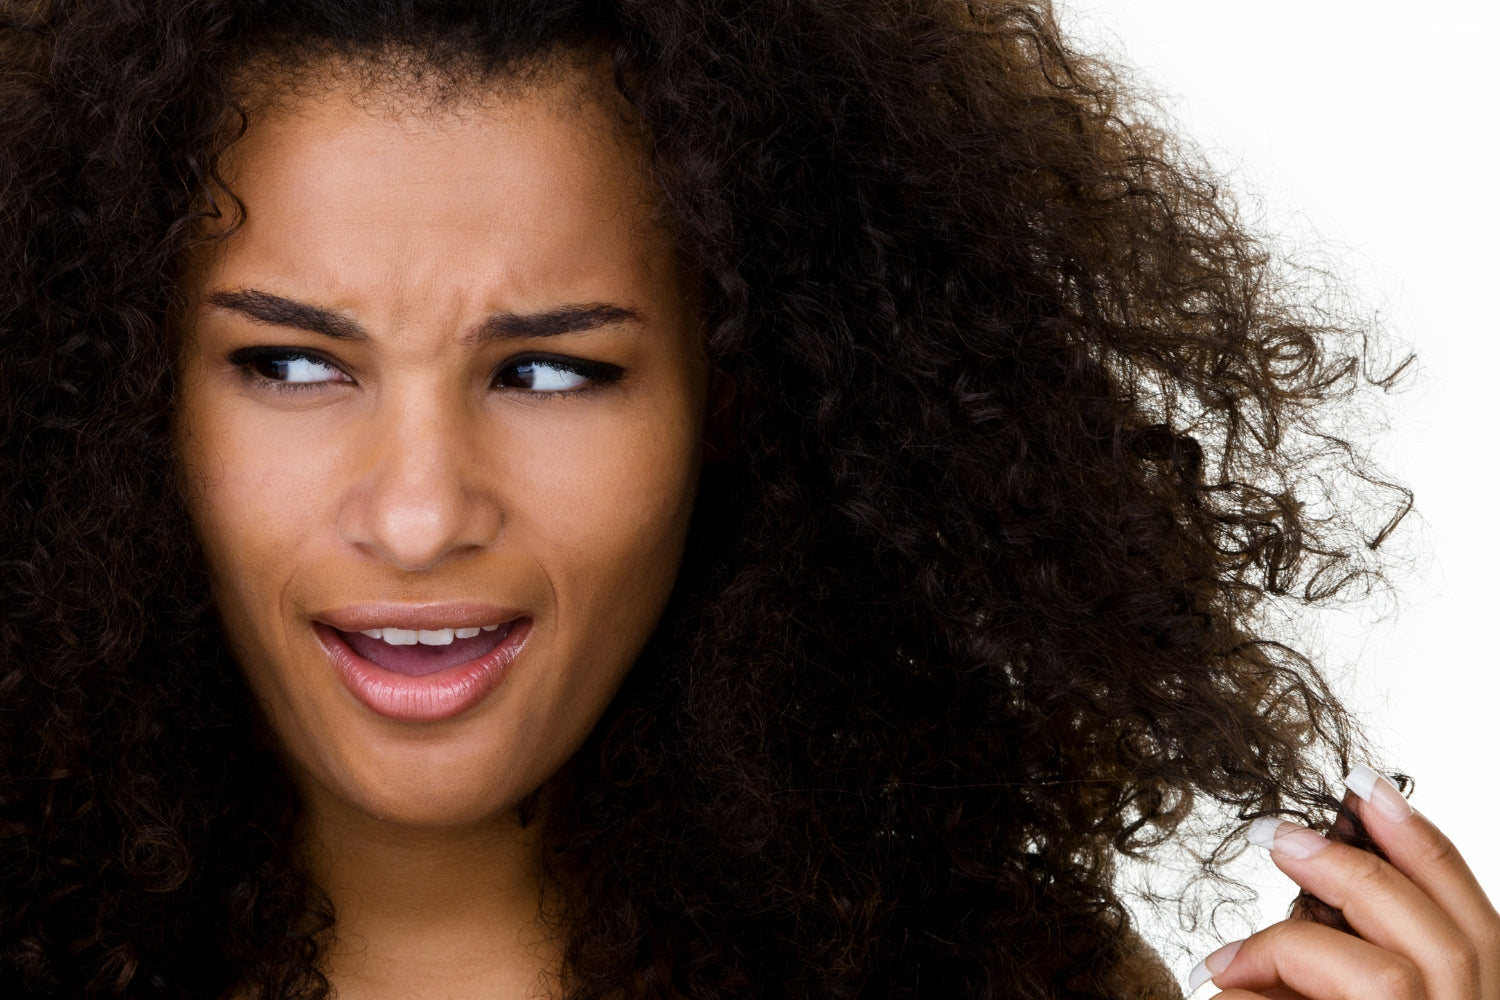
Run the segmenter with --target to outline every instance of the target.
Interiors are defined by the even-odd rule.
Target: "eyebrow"
[[[625,322],[642,322],[640,315],[631,309],[615,305],[594,303],[568,306],[536,313],[502,312],[490,315],[476,326],[467,336],[477,342],[530,338],[543,338],[583,332]],[[254,289],[214,291],[206,300],[217,307],[239,313],[258,323],[304,330],[335,339],[359,341],[370,339],[367,331],[356,322],[331,310]]]

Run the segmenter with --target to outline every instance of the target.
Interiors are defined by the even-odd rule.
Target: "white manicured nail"
[[[1391,781],[1364,764],[1356,764],[1345,779],[1345,786],[1370,805],[1387,821],[1400,822],[1410,817],[1414,810]]]
[[[1274,817],[1262,817],[1253,822],[1247,833],[1247,838],[1251,844],[1264,848],[1276,854],[1295,859],[1307,859],[1320,851],[1330,843],[1316,832],[1294,823],[1280,820]]]
[[[1269,850],[1273,847],[1276,832],[1282,821],[1274,817],[1267,817],[1257,818],[1251,825],[1247,833],[1247,838],[1252,845]]]
[[[1227,944],[1212,953],[1194,967],[1188,978],[1187,993],[1191,994],[1215,976],[1224,972],[1232,962],[1244,941],[1241,939]]]

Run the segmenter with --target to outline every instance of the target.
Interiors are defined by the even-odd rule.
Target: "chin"
[[[330,780],[302,772],[303,795],[322,799],[318,812],[326,811],[332,802],[338,803],[340,812],[351,812],[377,822],[415,829],[445,830],[496,823],[514,815],[522,802],[543,782],[523,782],[520,787],[509,787],[495,780],[494,773],[455,773],[453,766],[434,770],[415,762],[407,767],[340,776]]]

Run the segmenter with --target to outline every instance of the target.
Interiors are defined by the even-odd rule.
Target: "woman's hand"
[[[1392,783],[1361,764],[1346,778],[1359,819],[1390,861],[1293,824],[1266,818],[1251,826],[1251,841],[1270,848],[1275,864],[1296,883],[1340,911],[1357,936],[1308,920],[1290,918],[1213,952],[1190,975],[1189,991],[1210,980],[1223,991],[1215,1000],[1500,1000],[1500,916],[1451,842],[1431,822],[1411,808]]]

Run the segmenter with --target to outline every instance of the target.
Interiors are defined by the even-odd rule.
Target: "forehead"
[[[273,90],[263,85],[252,96],[246,133],[227,152],[221,174],[247,209],[243,226],[222,242],[208,271],[234,283],[312,286],[327,295],[387,290],[418,290],[440,280],[508,290],[509,294],[548,296],[551,284],[568,283],[570,295],[587,294],[590,280],[646,280],[645,272],[659,267],[668,243],[656,220],[657,198],[643,163],[642,146],[605,71],[579,59],[510,79],[484,83],[472,80],[383,82],[369,73],[333,63],[323,74],[301,73],[295,85]]]

